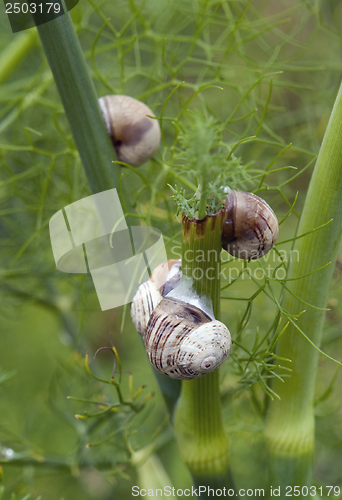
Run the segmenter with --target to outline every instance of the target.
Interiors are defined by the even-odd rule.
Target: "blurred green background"
[[[127,307],[101,312],[90,275],[64,275],[55,268],[47,222],[57,210],[91,193],[56,89],[35,29],[14,35],[9,32],[7,17],[1,4],[0,31],[0,229],[1,233],[0,304],[0,459],[14,459],[11,465],[3,465],[3,499],[41,496],[48,500],[131,498],[132,485],[161,482],[185,489],[192,481],[182,462],[170,430],[166,409],[140,339],[133,327]],[[297,170],[280,170],[267,177],[268,189],[262,193],[282,221],[299,192],[294,210],[281,226],[279,242],[293,238],[317,154],[340,82],[342,71],[342,5],[337,0],[311,1],[147,0],[143,2],[80,1],[71,13],[98,95],[125,93],[146,102],[159,117],[163,107],[165,141],[155,159],[139,168],[149,185],[127,168],[122,170],[134,209],[142,222],[163,229],[170,258],[176,255],[180,228],[168,185],[176,182],[166,165],[175,155],[172,145],[179,112],[184,109],[182,124],[188,119],[187,108],[205,116],[212,115],[220,123],[227,123],[223,137],[231,146],[243,138],[256,135],[256,140],[240,145],[235,152],[245,164],[253,162],[252,168],[263,170],[274,160],[272,170],[293,165]],[[228,361],[221,369],[225,425],[231,440],[231,461],[236,484],[242,488],[265,487],[266,481],[263,421],[253,405],[251,394],[263,401],[264,395],[256,365],[243,374],[238,362],[244,353],[235,347],[233,362]],[[337,365],[321,356],[317,383],[315,484],[342,485],[342,403],[340,387],[342,376]],[[261,292],[252,303],[236,299],[250,297],[259,287],[249,279],[241,279],[223,292],[222,319],[242,345],[252,346],[257,331],[262,336],[272,325],[278,308]],[[123,368],[122,393],[128,397],[130,373],[135,391],[146,385],[137,402],[145,405],[137,414],[126,406],[104,417],[84,419],[74,417],[102,410],[87,402],[70,400],[67,396],[111,404],[119,402],[114,387],[94,380],[85,370],[85,354],[89,351],[91,370],[98,376],[110,381],[114,356],[104,350],[93,360],[97,348],[111,345],[111,340],[119,352]],[[334,273],[322,349],[335,358],[342,360],[341,304],[342,256],[341,252]],[[280,262],[274,251],[265,263],[274,269]],[[145,462],[151,442],[155,447],[154,463]],[[291,242],[276,248],[290,252]],[[141,461],[136,452],[145,449]],[[186,100],[204,87],[191,101]],[[172,90],[182,83],[166,102]]]

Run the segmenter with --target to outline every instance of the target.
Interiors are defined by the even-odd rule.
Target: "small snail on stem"
[[[118,159],[118,160],[133,166],[139,166],[152,157],[158,149],[160,144],[161,135],[159,123],[157,119],[150,118],[150,116],[155,116],[148,106],[141,102],[129,96],[121,95],[109,95],[99,99],[99,103],[105,122],[108,132],[112,140]]]
[[[224,206],[226,217],[223,227],[222,236],[222,246],[227,252],[236,257],[248,260],[258,259],[268,252],[274,244],[277,238],[279,230],[278,220],[270,206],[262,199],[255,194],[246,192],[229,190],[228,196]]]
[[[179,269],[180,261],[170,261],[157,267],[150,280],[140,286],[133,300],[131,314],[134,324],[143,338],[147,354],[154,367],[159,371],[172,378],[179,379],[194,379],[205,375],[217,369],[229,355],[231,344],[230,332],[224,324],[214,319],[203,302],[183,283],[182,292],[177,291],[173,288],[179,283],[181,276]],[[157,288],[156,281],[166,279],[161,288]],[[170,268],[165,278],[165,267]]]

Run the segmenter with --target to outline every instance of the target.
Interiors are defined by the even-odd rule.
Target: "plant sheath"
[[[320,347],[325,314],[323,310],[311,309],[300,315],[296,321],[292,321],[278,343],[276,354],[282,358],[291,359],[291,375],[284,383],[277,379],[273,380],[273,390],[281,397],[270,404],[266,427],[266,437],[269,455],[270,482],[273,486],[280,487],[283,498],[286,486],[309,486],[311,481],[314,446],[314,395],[319,353],[305,338],[300,331],[304,332],[316,346]],[[295,280],[289,282],[290,293],[284,295],[283,308],[292,315],[300,314],[303,308],[297,297],[319,308],[326,307],[330,285],[338,250],[342,228],[342,86],[336,100],[320,150],[307,195],[298,230],[299,235],[312,231],[316,227],[332,221],[321,229],[296,240],[294,249],[298,251],[299,259],[290,264],[289,278]],[[318,271],[313,272],[330,262],[331,264]],[[301,279],[295,279],[307,275]]]

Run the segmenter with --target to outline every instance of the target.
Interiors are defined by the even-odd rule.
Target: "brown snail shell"
[[[99,103],[105,122],[108,132],[112,140],[118,159],[118,160],[133,166],[139,166],[145,162],[153,156],[159,148],[161,136],[160,128],[158,120],[149,117],[154,115],[150,108],[143,103],[129,96],[121,95],[109,95],[99,99]]]
[[[144,335],[150,316],[155,308],[165,295],[171,291],[177,284],[181,276],[181,272],[179,269],[182,260],[174,259],[163,263],[156,267],[151,276],[150,280],[141,284],[138,289],[133,299],[131,307],[131,316],[137,331],[142,335]]]
[[[179,282],[182,274],[179,268],[181,264],[181,260],[173,260],[162,264],[153,271],[150,280],[140,286],[132,302],[131,315],[136,328],[143,338],[147,354],[154,367],[162,373],[172,378],[181,379],[192,379],[200,377],[217,369],[228,356],[231,345],[231,339],[229,331],[224,324],[214,319],[206,312],[195,304],[199,303],[198,296],[193,297],[193,303],[189,303],[172,296],[177,291],[176,286]]]
[[[277,238],[279,230],[278,220],[270,206],[262,199],[255,194],[241,191],[230,191],[225,204],[226,219],[223,226],[222,239],[222,247],[229,253],[235,257],[250,260],[259,258],[266,254],[273,246]]]
[[[147,325],[144,341],[147,354],[154,367],[163,374],[176,379],[194,379],[205,375],[217,369],[229,355],[231,344],[230,332],[224,324],[212,318],[198,307],[171,297],[165,297],[154,310]]]
[[[138,289],[133,299],[131,307],[131,317],[136,329],[140,335],[143,335],[146,330],[147,324],[152,313],[155,308],[162,299],[163,298],[160,292],[153,281],[149,280],[146,282],[141,284]]]

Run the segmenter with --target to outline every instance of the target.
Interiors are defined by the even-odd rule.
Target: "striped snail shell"
[[[131,309],[131,316],[137,331],[143,336],[146,330],[147,324],[152,313],[155,308],[165,295],[171,291],[176,286],[181,276],[181,272],[179,268],[181,264],[181,260],[173,259],[159,265],[153,272],[150,279],[140,285],[133,299]]]
[[[174,260],[162,264],[156,268],[147,282],[140,285],[132,303],[131,315],[136,328],[143,338],[147,354],[154,367],[163,374],[176,379],[194,379],[210,373],[219,367],[228,356],[231,345],[231,339],[229,331],[225,325],[212,317],[205,307],[199,307],[200,303],[199,297],[183,295],[188,301],[178,299],[176,286],[179,282],[182,275],[179,269],[181,260]]]
[[[112,140],[118,160],[133,166],[139,166],[152,157],[158,149],[160,144],[161,135],[159,123],[157,119],[150,118],[149,116],[155,116],[148,106],[141,102],[129,96],[121,95],[109,95],[99,99],[99,103],[105,122],[107,130]]]
[[[144,337],[144,341],[147,354],[153,366],[162,373],[172,378],[179,379],[194,379],[210,373],[219,367],[229,355],[231,344],[230,332],[224,324],[211,318],[208,314],[196,306],[172,297],[165,297],[155,308],[149,320]]]
[[[272,209],[263,199],[252,193],[240,191],[230,191],[224,206],[226,217],[223,227],[222,238],[222,247],[229,253],[235,257],[250,260],[259,258],[266,254],[273,246],[277,238],[279,230],[278,220]]]

